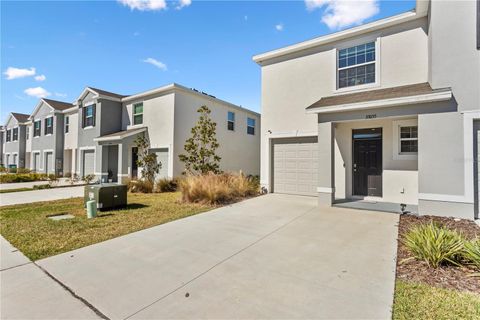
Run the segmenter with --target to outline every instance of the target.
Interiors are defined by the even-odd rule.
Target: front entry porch
[[[355,209],[361,210],[376,211],[396,213],[401,214],[402,212],[402,204],[382,201],[378,201],[355,199],[345,199],[341,200],[336,200],[333,205],[335,207]],[[418,213],[418,205],[409,204],[404,207],[404,212],[416,214]]]

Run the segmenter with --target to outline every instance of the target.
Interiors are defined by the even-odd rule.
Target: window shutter
[[[93,126],[95,126],[96,122],[96,104],[93,104]]]
[[[48,133],[47,130],[47,118],[45,118],[44,121],[44,133],[47,134]]]
[[[82,124],[82,128],[85,128],[85,109],[83,106],[81,109],[80,107],[81,114]]]

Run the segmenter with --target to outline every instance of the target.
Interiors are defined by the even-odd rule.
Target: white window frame
[[[251,135],[255,136],[256,134],[256,124],[257,122],[255,118],[253,118],[247,117],[247,135]],[[249,118],[250,119],[254,120],[254,126],[249,125],[248,122]],[[248,128],[253,128],[253,134],[248,133]]]
[[[143,101],[141,102],[137,102],[132,104],[132,122],[131,120],[132,126],[142,126],[144,123],[144,103]],[[138,104],[142,104],[142,112],[140,113],[135,113],[135,105],[140,105]],[[135,124],[135,116],[139,116],[140,114],[142,117],[142,122],[137,124]]]
[[[47,126],[45,126],[45,136],[49,136],[53,134],[53,123],[54,121],[53,116],[52,116],[44,118],[46,123],[47,123]],[[47,133],[48,129],[49,128],[51,127],[52,132],[51,133]],[[51,119],[51,126],[48,126],[48,120]]]
[[[41,120],[36,120],[34,121],[33,122],[33,137],[36,138],[40,137],[41,135],[41,129],[42,125]],[[35,135],[35,124],[38,123],[39,123],[39,134],[37,135]]]
[[[405,127],[418,126],[418,119],[410,119],[406,120],[398,120],[392,121],[392,140],[393,138],[392,144],[393,160],[418,160],[418,153],[402,153],[401,150],[400,135],[400,131],[401,127]],[[418,142],[418,135],[417,140]]]
[[[93,104],[86,105],[84,108],[83,112],[85,112],[85,118],[84,122],[85,126],[83,129],[89,129],[94,127],[93,122],[94,124],[94,120],[92,120],[92,125],[86,125],[88,117],[94,119],[95,115],[94,113],[95,111],[95,103],[91,103]],[[87,109],[89,108],[92,108],[92,115],[89,116],[87,113]]]
[[[70,132],[69,127],[70,123],[69,122],[69,116],[67,116],[69,115],[65,116],[65,129],[64,127],[65,134],[68,134]]]
[[[227,111],[227,131],[235,131],[235,112],[231,111]],[[230,130],[229,127],[229,123],[232,123],[233,127],[234,128]],[[233,114],[233,120],[230,120],[229,117],[230,114]]]
[[[19,140],[19,127],[14,127],[13,129],[12,127],[11,140],[13,142],[15,142]],[[15,129],[17,132],[17,136],[15,140],[14,139],[14,133]]]
[[[335,48],[335,54],[334,56],[335,60],[333,64],[334,68],[334,84],[333,93],[340,94],[345,92],[356,91],[360,91],[378,87],[380,86],[381,80],[380,74],[381,70],[380,66],[381,64],[381,38],[377,35],[365,37],[343,43]],[[375,58],[374,62],[364,63],[367,64],[375,63],[375,82],[371,83],[347,87],[339,88],[339,75],[338,64],[339,52],[340,50],[363,44],[371,42],[375,42]],[[358,66],[362,65],[356,65],[354,66],[350,66],[350,68]]]

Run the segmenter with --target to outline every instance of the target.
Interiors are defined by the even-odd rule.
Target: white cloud
[[[246,21],[248,21],[248,16],[246,14],[244,17],[245,22]]]
[[[140,32],[134,32],[133,35],[134,36],[136,37],[140,35]]]
[[[278,31],[283,31],[284,28],[283,24],[277,24],[276,26],[275,24],[275,29]]]
[[[33,76],[35,75],[36,71],[37,70],[33,67],[29,68],[31,69],[24,69],[12,67],[8,67],[6,71],[5,70],[4,75],[6,75],[6,79],[9,80],[26,77]]]
[[[51,95],[51,93],[41,87],[36,87],[32,88],[28,88],[24,90],[24,93],[30,96],[38,98],[43,98]]]
[[[55,94],[54,92],[55,96],[64,98],[68,96],[67,95],[66,93],[61,93],[55,92]]]
[[[117,0],[117,1],[125,6],[127,6],[132,10],[147,11],[151,11],[164,10],[167,8],[167,4],[165,0]]]
[[[157,60],[153,58],[148,58],[144,60],[143,61],[143,62],[151,64],[160,69],[163,71],[167,71],[167,65],[162,62]]]
[[[365,20],[379,13],[379,5],[378,0],[305,0],[307,10],[312,11],[320,8],[325,7],[321,20],[331,29],[337,29],[349,26],[362,24]]]
[[[34,79],[37,81],[44,81],[46,80],[46,76],[42,74],[42,75],[35,76]]]
[[[177,4],[176,9],[182,9],[184,7],[190,6],[192,2],[191,0],[179,0],[178,2],[178,6]]]

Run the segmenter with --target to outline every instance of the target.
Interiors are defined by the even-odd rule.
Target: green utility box
[[[123,207],[127,206],[127,186],[119,184],[111,183],[101,184],[89,185],[85,186],[84,193],[84,204],[86,208],[86,201],[95,200],[96,202],[97,209],[102,211],[114,208]]]

